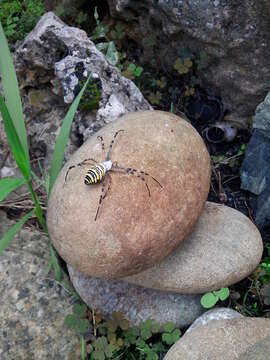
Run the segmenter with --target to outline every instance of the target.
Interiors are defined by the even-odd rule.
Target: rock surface
[[[210,165],[208,152],[200,136],[188,122],[170,113],[157,111],[128,113],[97,133],[104,138],[107,147],[117,130],[121,129],[125,130],[118,137],[112,153],[112,161],[116,161],[122,166],[146,171],[163,185],[162,189],[150,176],[146,176],[151,196],[149,197],[145,182],[135,176],[112,172],[111,189],[102,204],[97,221],[95,221],[102,185],[90,186],[84,185],[84,178],[89,165],[77,167],[70,172],[66,183],[65,177],[69,167],[90,157],[102,162],[106,156],[102,153],[100,141],[95,137],[90,138],[74,155],[61,171],[50,196],[47,215],[47,223],[51,239],[61,256],[76,269],[88,275],[97,277],[116,278],[134,274],[146,269],[168,256],[184,239],[191,231],[203,208],[209,189]]]
[[[155,322],[162,324],[171,321],[180,327],[187,326],[205,311],[200,304],[200,295],[186,295],[162,292],[133,285],[121,281],[100,279],[86,276],[73,269],[70,266],[68,267],[71,280],[76,290],[85,303],[87,303],[89,307],[97,310],[108,318],[114,312],[121,312],[128,321],[133,325],[137,325],[141,322],[150,318]]]
[[[270,319],[258,318],[236,318],[238,319],[216,321],[212,322],[207,325],[199,327],[191,332],[184,335],[169,351],[163,360],[203,360],[207,359],[216,360],[239,360],[248,359],[257,360],[257,357],[246,357],[251,349],[257,351],[260,346],[264,343],[264,350],[269,350],[265,355],[264,360],[268,359],[270,354],[269,349],[270,332]]]
[[[85,82],[89,75],[94,79],[98,80],[98,86],[100,93],[100,99],[97,111],[94,112],[96,119],[92,124],[86,122],[81,119],[80,126],[80,132],[83,136],[85,140],[91,134],[106,123],[114,120],[123,114],[132,111],[147,110],[152,108],[144,98],[139,90],[132,81],[122,76],[118,68],[109,64],[104,55],[96,48],[94,43],[89,40],[85,31],[65,25],[53,12],[47,12],[40,20],[34,29],[25,39],[16,52],[16,67],[19,73],[23,87],[32,87],[38,84],[49,83],[56,93],[62,90],[65,103],[71,103],[80,90],[79,85],[80,82]]]
[[[197,327],[206,325],[211,322],[214,321],[230,319],[242,317],[244,316],[232,309],[228,308],[215,308],[208,311],[203,314],[192,323],[185,333],[185,334],[192,331],[197,328]]]
[[[0,337],[0,360],[20,359],[25,360],[33,359],[38,360],[49,360],[53,359],[66,360],[77,359],[74,354],[79,346],[79,340],[64,324],[65,316],[70,313],[73,300],[71,295],[51,277],[45,273],[50,256],[47,238],[38,232],[25,229],[23,229],[1,257],[0,266],[1,277],[0,282],[0,322],[1,326]],[[4,213],[0,211],[0,238],[10,225]]]
[[[100,99],[97,103],[97,107],[92,110],[77,112],[72,127],[65,155],[67,160],[81,143],[107,123],[112,121],[126,112],[152,109],[139,90],[132,81],[123,77],[117,68],[109,64],[104,55],[97,50],[93,42],[88,39],[87,35],[84,31],[66,25],[56,16],[51,12],[44,15],[33,30],[18,47],[14,55],[15,66],[19,80],[30,148],[30,156],[38,174],[39,170],[37,158],[44,169],[48,169],[51,161],[56,139],[63,119],[72,100],[79,90],[78,82],[82,84],[89,74],[99,85]],[[0,177],[17,175],[15,162],[6,150],[8,146],[0,114]]]
[[[249,275],[258,265],[261,259],[263,248],[261,236],[255,225],[242,213],[224,205],[207,202],[201,215],[191,234],[178,249],[177,249],[162,262],[143,272],[123,279],[124,280],[139,285],[150,288],[183,293],[202,293],[214,290],[231,285],[241,280]]]
[[[225,107],[231,111],[238,122],[247,125],[257,105],[264,97],[270,81],[270,13],[268,1],[245,0],[237,3],[233,0],[221,1],[177,0],[147,0],[139,2],[135,0],[109,0],[111,13],[115,18],[123,20],[123,24],[128,24],[127,30],[129,38],[134,39],[142,51],[141,57],[155,62],[157,67],[168,70],[172,68],[177,58],[184,58],[183,53],[192,52],[198,60],[202,49],[207,55],[207,64],[198,72],[204,86],[215,94],[220,95],[225,103]]]
[[[257,107],[253,124],[254,132],[246,148],[244,160],[241,169],[241,187],[245,190],[247,190],[257,195],[251,204],[255,213],[255,222],[260,227],[269,226],[270,222],[270,144],[270,92],[263,102]]]

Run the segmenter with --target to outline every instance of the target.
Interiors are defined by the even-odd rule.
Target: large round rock
[[[200,136],[188,122],[170,113],[155,111],[146,111],[127,114],[103,128],[77,151],[59,174],[50,197],[48,208],[47,221],[49,233],[54,245],[62,257],[73,267],[86,274],[97,277],[116,278],[134,274],[146,269],[161,261],[173,251],[191,231],[201,212],[208,194],[210,178],[210,159],[206,148]],[[103,184],[91,185],[84,185],[84,177],[90,165],[78,166],[70,170],[65,183],[65,178],[68,168],[79,163],[88,158],[93,158],[100,162],[106,160],[98,136],[102,136],[107,150],[115,132],[121,129],[125,131],[119,134],[114,143],[111,157],[113,162],[117,161],[121,166],[147,172],[162,184],[163,189],[149,176],[145,176],[150,192],[150,198],[144,182],[139,177],[110,171],[112,180],[110,190],[102,203],[96,222],[95,217]]]

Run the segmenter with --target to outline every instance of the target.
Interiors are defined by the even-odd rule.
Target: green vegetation
[[[180,338],[181,334],[180,330],[176,328],[174,324],[170,322],[161,327],[159,324],[155,323],[150,319],[143,322],[138,326],[130,326],[129,322],[125,319],[121,313],[114,312],[110,320],[104,320],[98,315],[88,310],[86,305],[81,302],[73,306],[73,313],[66,316],[65,324],[77,334],[82,336],[82,351],[86,353],[83,335],[89,331],[93,326],[94,338],[88,350],[88,354],[83,358],[91,360],[119,359],[134,360],[158,360],[160,355],[166,353],[171,345],[172,345]]]
[[[22,176],[21,178],[6,178],[0,180],[0,200],[2,201],[14,190],[23,185],[27,186],[30,195],[33,203],[33,210],[27,213],[14,225],[8,231],[0,240],[0,256],[18,231],[19,231],[26,221],[35,215],[44,232],[47,234],[46,224],[43,212],[40,205],[40,200],[37,193],[34,190],[34,184],[37,177],[31,169],[28,143],[18,84],[14,67],[6,38],[0,22],[0,72],[4,94],[0,94],[0,108],[7,137],[11,151]],[[51,166],[50,171],[47,177],[48,185],[47,187],[48,191],[47,195],[49,196],[57,176],[62,166],[65,149],[69,135],[72,122],[81,98],[89,80],[88,79],[66,114],[59,134],[56,143]],[[50,264],[54,267],[57,280],[61,281],[61,269],[58,263],[56,254],[51,244],[50,248],[51,254],[51,260]]]
[[[44,6],[41,0],[0,0],[0,21],[4,29],[6,35],[9,41],[12,42],[23,39],[34,27],[38,21],[45,11]]]
[[[201,299],[201,304],[204,308],[209,309],[216,305],[216,304],[219,300],[222,301],[226,300],[229,297],[230,293],[229,289],[227,288],[223,288],[217,291],[209,292],[203,295]]]

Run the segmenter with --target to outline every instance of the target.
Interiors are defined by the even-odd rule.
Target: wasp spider
[[[92,165],[87,171],[83,181],[87,185],[97,184],[102,182],[102,188],[100,197],[94,221],[98,220],[97,219],[101,204],[110,189],[111,185],[111,177],[109,172],[119,172],[124,173],[128,175],[133,175],[137,177],[143,181],[147,189],[149,197],[151,196],[149,187],[146,180],[146,177],[151,177],[162,189],[163,187],[159,181],[152,176],[146,172],[142,171],[132,168],[119,166],[117,162],[112,162],[111,155],[114,143],[116,138],[119,133],[125,130],[120,130],[115,133],[111,142],[104,162],[97,162],[95,159],[91,158],[86,159],[79,163],[75,165],[70,166],[67,171],[65,177],[65,182],[66,182],[70,170],[78,166]],[[97,139],[100,140],[103,153],[105,153],[105,147],[104,142],[102,136],[98,136]]]

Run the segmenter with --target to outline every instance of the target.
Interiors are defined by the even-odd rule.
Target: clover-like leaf
[[[65,318],[64,323],[73,330],[75,329],[76,321],[77,321],[77,317],[73,314],[68,314]]]
[[[155,352],[151,350],[151,351],[147,353],[146,360],[158,360],[159,358],[158,354]]]
[[[214,306],[217,302],[219,298],[219,297],[214,294],[211,292],[204,294],[201,299],[201,305],[205,308],[210,308]]]
[[[105,360],[105,355],[103,351],[101,350],[96,350],[93,352],[93,356],[95,360]]]
[[[73,313],[79,317],[86,317],[87,313],[87,306],[84,304],[83,304],[78,303],[74,305],[72,309]]]
[[[226,300],[229,296],[230,293],[228,288],[221,288],[220,290],[212,292],[214,293],[214,295],[218,296],[221,301],[222,301]]]
[[[83,319],[77,318],[76,325],[76,331],[80,334],[84,334],[88,331],[90,324],[88,320],[87,319]]]
[[[136,68],[134,72],[135,77],[140,77],[143,71],[143,68],[139,66],[139,67]]]
[[[164,332],[169,333],[171,333],[175,328],[175,324],[173,322],[169,322],[165,324],[164,323],[163,328]]]

